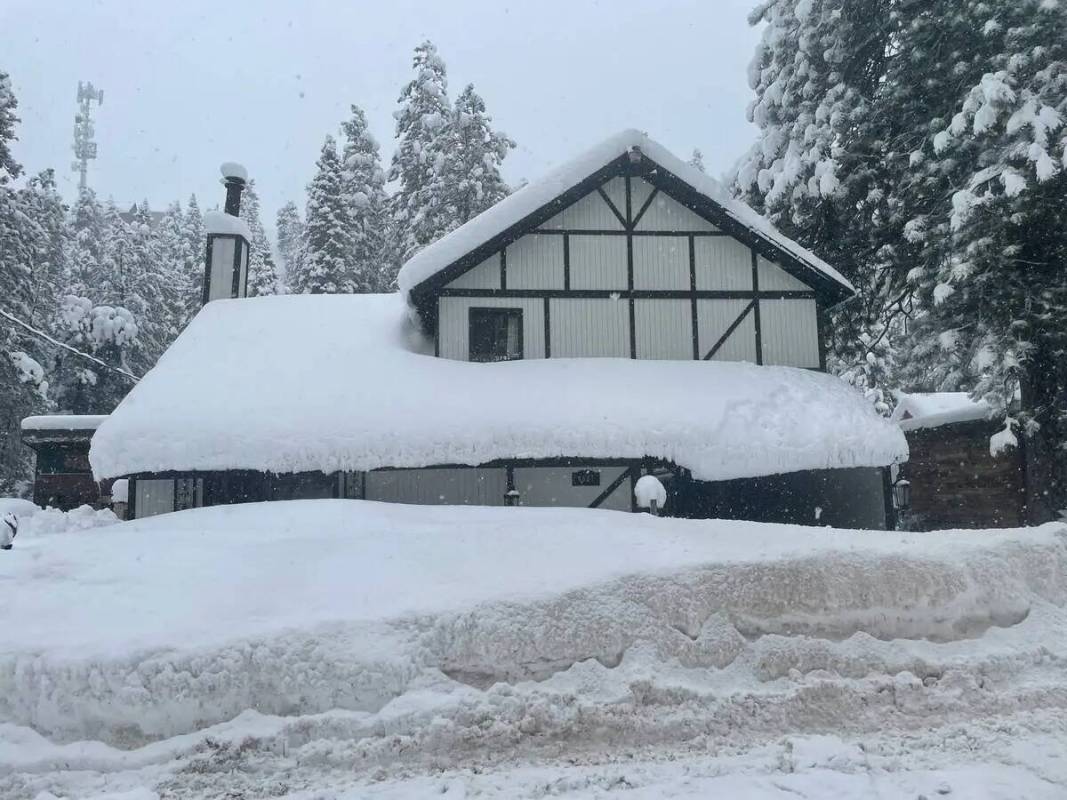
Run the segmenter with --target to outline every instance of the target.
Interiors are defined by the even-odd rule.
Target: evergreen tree
[[[175,201],[166,210],[153,231],[158,257],[156,268],[158,273],[157,280],[163,292],[157,305],[161,321],[165,327],[165,340],[168,346],[184,328],[187,322],[186,313],[188,297],[192,290],[189,280],[188,265],[192,260],[192,255],[189,251],[190,242],[185,233],[185,216],[179,202]]]
[[[71,212],[68,227],[66,265],[67,271],[63,282],[65,294],[87,296],[100,285],[104,260],[104,211],[94,192],[88,188],[81,191]]]
[[[446,170],[439,178],[444,184],[436,191],[447,200],[452,227],[457,227],[476,216],[507,196],[509,189],[500,174],[500,164],[516,143],[502,133],[494,131],[483,100],[475,91],[473,85],[468,85],[456,101],[447,132],[447,147]]]
[[[381,164],[378,144],[369,131],[363,110],[353,104],[350,118],[341,125],[345,141],[341,156],[343,176],[344,197],[351,226],[351,239],[352,249],[346,259],[354,274],[355,292],[385,291],[396,277],[387,252],[386,241],[388,220],[387,209],[388,198],[384,190],[385,177]]]
[[[394,246],[399,262],[405,261],[419,249],[434,241],[456,226],[445,197],[441,195],[446,185],[448,150],[447,144],[451,113],[447,91],[446,68],[434,45],[427,40],[416,48],[413,63],[415,76],[403,89],[399,99],[399,107],[395,113],[397,142],[388,178],[399,182],[398,190],[391,199],[391,214],[395,236]]]
[[[317,165],[316,174],[308,188],[305,236],[297,270],[288,276],[291,290],[298,293],[350,293],[358,290],[357,275],[348,258],[353,249],[352,223],[348,216],[344,179],[334,139],[327,135]]]
[[[15,160],[10,148],[18,118],[14,115],[17,104],[6,73],[0,73],[0,309],[27,323],[36,315],[40,283],[33,270],[40,265],[42,250],[47,250],[47,230],[31,217],[27,205],[31,189],[16,191],[9,182],[21,174],[21,167]],[[28,336],[24,330],[4,317],[0,317],[0,494],[20,493],[25,489],[30,472],[29,458],[21,444],[20,431],[21,419],[43,408],[47,389],[43,367],[34,352],[39,342]]]
[[[906,233],[915,245],[916,258],[907,276],[919,309],[907,341],[905,380],[939,389],[966,389],[989,404],[1005,422],[1005,429],[991,442],[994,451],[1015,443],[1025,434],[1032,519],[1050,519],[1067,501],[1067,267],[1067,10],[1052,3],[1022,0],[1004,7],[972,2],[938,10],[949,17],[935,22],[972,46],[953,57],[951,102],[928,121],[927,137],[915,146],[912,175],[903,188],[918,201],[907,205]],[[934,44],[935,19],[928,19],[930,43]]]
[[[1008,425],[992,444],[998,447],[1022,433],[1029,437],[1028,457],[1040,456],[1038,488],[1062,508],[1065,492],[1049,454],[1063,454],[1067,441],[1063,310],[1067,305],[1063,282],[1065,73],[1065,10],[1057,4],[1031,0],[1009,5],[967,0],[934,0],[920,5],[868,0],[775,0],[760,6],[753,18],[768,24],[750,76],[757,95],[749,116],[761,129],[760,139],[737,175],[744,196],[799,240],[842,269],[859,288],[860,298],[836,311],[833,329],[838,368],[872,390],[894,376],[910,389],[963,389],[989,402]]]
[[[129,357],[136,346],[137,328],[132,316],[125,308],[94,304],[87,298],[67,294],[60,302],[54,326],[56,338],[82,352],[92,355],[117,368],[130,371]],[[131,388],[130,381],[113,371],[100,367],[61,348],[57,348],[50,372],[55,406],[60,413],[85,414],[106,414],[111,412]]]
[[[255,296],[278,294],[279,278],[270,245],[260,218],[260,203],[255,187],[255,180],[250,180],[247,185],[243,195],[239,215],[247,224],[252,235],[250,245],[248,265],[247,296]]]
[[[16,139],[15,128],[20,119],[16,116],[17,100],[12,89],[9,74],[0,69],[0,184],[5,184],[11,179],[19,177],[21,173],[21,167],[15,159],[11,151],[11,142]]]
[[[204,273],[206,268],[206,236],[201,213],[195,194],[190,196],[183,220],[183,235],[185,239],[185,251],[187,259],[184,269],[184,305],[183,328],[199,311],[202,306]]]
[[[288,201],[279,210],[276,217],[276,231],[279,257],[282,270],[281,280],[284,291],[289,291],[292,284],[292,276],[300,272],[300,262],[303,252],[303,244],[305,233],[305,227],[298,208],[294,202]]]
[[[748,74],[756,98],[748,108],[748,118],[760,128],[759,139],[738,169],[737,186],[745,200],[770,218],[783,231],[815,251],[849,278],[859,291],[859,299],[836,309],[828,331],[832,368],[863,389],[885,411],[888,407],[887,377],[892,359],[890,332],[901,327],[903,280],[888,252],[879,249],[886,242],[899,241],[899,226],[893,236],[888,206],[894,176],[886,168],[886,134],[891,141],[895,132],[882,130],[877,94],[884,86],[890,64],[887,55],[894,52],[904,21],[896,0],[802,0],[772,0],[757,7],[749,21],[766,25]]]

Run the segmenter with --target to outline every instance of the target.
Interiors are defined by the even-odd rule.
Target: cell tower
[[[71,169],[80,173],[79,191],[85,190],[87,186],[87,175],[88,161],[97,157],[97,145],[93,138],[95,130],[92,118],[92,102],[102,105],[103,91],[95,88],[91,82],[85,83],[79,82],[77,97],[79,108],[75,118],[73,150],[76,158]]]

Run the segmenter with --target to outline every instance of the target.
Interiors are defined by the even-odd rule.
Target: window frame
[[[523,360],[525,356],[524,331],[524,316],[522,307],[470,306],[468,310],[468,361],[479,363],[495,363],[518,360]],[[502,316],[506,318],[516,317],[518,321],[518,354],[514,356],[506,354],[502,357],[495,357],[491,354],[480,354],[475,352],[475,341],[474,330],[476,316],[490,319],[497,316]]]

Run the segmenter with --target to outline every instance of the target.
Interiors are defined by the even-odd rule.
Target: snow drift
[[[957,667],[961,658],[991,679],[1066,651],[1062,605],[1067,598],[1067,528],[1051,525],[1031,531],[885,535],[736,522],[688,521],[579,509],[426,508],[350,501],[302,501],[187,511],[71,536],[30,539],[0,561],[0,579],[7,587],[0,614],[0,721],[28,727],[62,741],[89,737],[129,747],[231,720],[247,708],[274,715],[308,715],[340,708],[359,713],[358,726],[380,726],[383,714],[430,713],[416,699],[442,690],[441,702],[499,685],[580,685],[592,693],[663,692],[656,680],[641,690],[633,682],[676,672],[688,692],[713,695],[721,681],[755,689],[794,674],[827,671],[848,678],[909,673],[919,681]],[[844,708],[824,713],[844,718],[856,711]]]
[[[294,295],[218,301],[209,303],[93,436],[90,458],[97,479],[166,470],[252,469],[278,472],[358,470],[450,464],[474,465],[505,458],[663,458],[690,469],[697,479],[718,480],[814,469],[884,466],[907,459],[907,445],[899,428],[878,415],[860,393],[834,377],[807,370],[736,363],[607,359],[549,359],[483,364],[434,358],[414,330],[400,295]]]

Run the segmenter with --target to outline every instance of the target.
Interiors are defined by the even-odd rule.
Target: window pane
[[[469,312],[469,357],[471,361],[495,361],[517,359],[523,358],[522,310],[509,308],[471,308]]]

